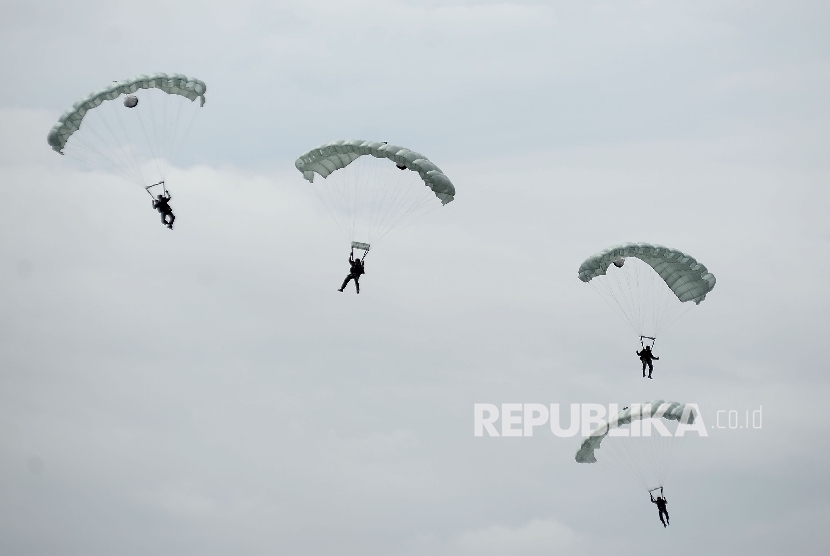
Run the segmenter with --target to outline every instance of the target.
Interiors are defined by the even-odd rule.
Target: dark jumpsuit
[[[158,198],[153,200],[153,206],[161,215],[161,223],[171,229],[175,220],[175,217],[169,204],[171,197],[168,192],[165,196],[159,195]]]
[[[353,254],[350,254],[349,261],[351,267],[349,275],[345,279],[339,291],[343,291],[350,280],[354,280],[356,291],[359,295],[360,286],[359,288],[359,277],[366,272],[365,271],[363,263],[361,259],[354,259]]]
[[[640,358],[642,362],[643,374],[644,378],[645,376],[646,366],[649,372],[648,377],[650,378],[653,371],[653,360],[659,360],[658,357],[653,356],[651,349],[649,347],[645,347],[642,351],[637,352],[637,354]]]
[[[666,508],[667,500],[663,497],[659,497],[655,500],[652,496],[651,499],[652,503],[656,504],[658,508],[659,514],[660,519],[665,528],[668,524],[669,520],[669,516]]]

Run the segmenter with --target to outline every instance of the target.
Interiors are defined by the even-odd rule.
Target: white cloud
[[[770,5],[761,10],[730,4],[614,2],[614,12],[593,13],[593,3],[170,2],[31,2],[2,8],[0,124],[0,436],[0,536],[8,553],[159,554],[484,554],[623,553],[655,535],[672,554],[721,553],[730,542],[766,531],[754,552],[777,554],[795,537],[816,553],[827,544],[814,525],[825,518],[827,447],[813,440],[821,419],[800,428],[797,407],[820,407],[827,390],[828,177],[825,13],[813,4]],[[685,451],[671,487],[672,529],[664,532],[647,498],[575,467],[573,443],[540,435],[513,443],[471,436],[474,401],[562,403],[641,400],[644,396],[697,401],[703,410],[764,408],[764,429],[756,434],[712,435]],[[64,108],[109,80],[160,69],[191,74],[208,81],[208,100],[190,151],[171,176],[177,230],[163,229],[144,192],[104,174],[83,170],[49,149],[44,136]],[[374,251],[360,296],[336,293],[346,271],[347,244],[292,165],[295,156],[321,142],[347,136],[394,140],[428,154],[458,185],[458,198]],[[658,380],[643,385],[627,329],[575,275],[579,261],[605,246],[627,240],[658,241],[695,254],[719,277],[715,292],[662,339]],[[597,508],[630,508],[596,528]]]
[[[570,527],[554,519],[542,519],[536,518],[522,525],[514,527],[495,525],[483,529],[459,533],[447,549],[448,554],[493,555],[534,556],[548,555],[565,549],[570,554],[578,554],[579,537]]]

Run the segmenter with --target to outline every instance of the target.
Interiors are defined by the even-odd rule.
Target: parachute
[[[294,165],[311,184],[320,200],[329,212],[345,237],[364,251],[385,237],[391,230],[404,226],[438,207],[454,201],[455,187],[448,177],[434,164],[421,154],[403,147],[380,142],[357,140],[339,140],[318,146],[297,158]],[[327,180],[324,184],[314,182],[315,174]]]
[[[172,159],[178,154],[205,100],[206,84],[200,80],[179,74],[156,73],[116,82],[77,101],[59,119],[47,135],[47,142],[57,153],[69,155],[87,164],[98,167],[147,189],[159,184],[164,189],[164,181]],[[116,102],[123,94],[124,102]]]
[[[715,286],[716,280],[706,267],[691,256],[675,249],[647,243],[625,243],[610,247],[586,259],[579,268],[578,275],[580,280],[593,286],[595,290],[603,296],[612,308],[642,338],[653,339],[682,316],[691,306],[690,301],[698,306]]]
[[[602,421],[583,441],[575,456],[576,462],[582,464],[596,464],[597,468],[611,475],[631,482],[647,491],[662,487],[675,459],[678,437],[682,437],[684,431],[672,431],[666,426],[669,420],[688,426],[695,422],[697,411],[693,405],[657,400],[632,405]]]

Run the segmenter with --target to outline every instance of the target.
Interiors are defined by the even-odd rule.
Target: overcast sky
[[[2,1],[0,5],[0,315],[0,552],[5,555],[462,555],[639,554],[646,550],[677,554],[827,554],[830,550],[825,401],[830,393],[828,325],[830,129],[830,5],[825,2],[568,2],[556,3],[147,0],[142,2]],[[158,71],[196,76],[208,84],[207,103],[170,179],[178,221],[174,233],[162,228],[140,188],[59,157],[44,140],[50,127],[75,100],[117,79]],[[698,403],[710,435],[687,441],[666,485],[673,525],[664,530],[644,492],[573,462],[580,438],[556,438],[543,426],[531,438],[473,437],[473,403],[628,403],[653,399]],[[426,154],[456,183],[457,199],[393,236],[369,259],[360,296],[335,292],[346,271],[347,244],[292,164],[298,154],[338,137],[392,141]],[[661,243],[693,254],[718,277],[716,289],[660,340],[654,381],[641,381],[636,336],[575,273],[586,256],[625,240]],[[763,429],[713,429],[717,410],[753,411],[763,406]]]

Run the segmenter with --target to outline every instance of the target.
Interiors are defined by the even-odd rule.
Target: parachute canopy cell
[[[403,147],[379,142],[359,140],[337,140],[319,146],[300,156],[295,162],[296,167],[307,181],[314,183],[314,172],[325,178],[334,172],[347,166],[360,157],[368,154],[379,159],[387,158],[397,165],[418,173],[423,181],[441,201],[444,206],[454,199],[455,187],[446,175],[423,155]]]
[[[681,302],[693,301],[698,305],[714,287],[716,283],[715,276],[708,272],[707,268],[690,255],[668,247],[646,243],[625,243],[610,247],[590,257],[583,262],[578,271],[579,279],[586,283],[598,276],[605,275],[609,265],[627,257],[638,258],[653,268]]]
[[[65,112],[48,133],[47,140],[52,149],[62,154],[63,149],[70,137],[79,129],[86,114],[106,101],[115,99],[124,94],[131,94],[140,89],[158,89],[168,94],[181,96],[193,101],[200,98],[200,106],[204,106],[205,100],[206,84],[201,80],[178,74],[155,73],[150,75],[140,75],[133,78],[117,82],[105,88],[92,93],[74,103],[71,109]]]
[[[687,425],[695,422],[695,410],[693,406],[676,402],[668,402],[660,400],[638,404],[634,404],[603,421],[595,428],[589,436],[585,438],[576,454],[575,458],[578,463],[597,463],[594,451],[599,449],[603,440],[612,430],[628,424],[634,421],[651,418],[661,418],[680,422]]]

